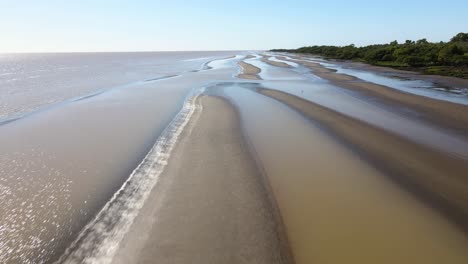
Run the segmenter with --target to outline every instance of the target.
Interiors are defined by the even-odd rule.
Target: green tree
[[[426,38],[422,38],[424,39],[417,40],[416,44],[428,44],[429,43]]]
[[[457,65],[461,63],[463,63],[464,59],[463,58],[464,53],[463,49],[462,49],[455,44],[447,44],[440,50],[438,56],[438,60],[441,64],[452,65]]]
[[[433,43],[424,38],[416,41],[408,40],[400,44],[396,40],[386,44],[370,45],[361,47],[357,47],[353,44],[346,46],[312,46],[304,47],[290,51],[301,53],[309,53],[323,56],[327,58],[351,60],[361,60],[373,64],[380,64],[400,66],[426,67],[437,66],[452,66],[468,68],[468,33],[459,33],[451,39],[451,42],[439,42]]]
[[[453,37],[450,41],[453,42],[468,42],[468,33],[461,33],[463,32],[459,33]]]

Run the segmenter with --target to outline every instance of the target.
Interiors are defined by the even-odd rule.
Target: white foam
[[[196,104],[197,97],[202,93],[204,89],[200,89],[192,93],[186,100],[181,110],[166,128],[156,142],[152,149],[138,166],[119,190],[97,215],[93,221],[86,226],[76,239],[56,263],[98,263],[103,264],[111,262],[118,248],[120,243],[130,228],[134,220],[143,206],[151,191],[158,181],[160,176],[169,160],[170,155],[179,137],[195,111],[202,106]]]

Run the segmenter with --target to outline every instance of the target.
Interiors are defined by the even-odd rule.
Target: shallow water
[[[208,61],[238,54],[238,52],[151,52],[117,53],[49,53],[39,54],[0,54],[0,120],[35,110],[39,108],[71,98],[134,83],[139,81],[177,74],[191,70],[201,69],[203,64]]]
[[[397,111],[370,103],[368,99],[360,97],[355,94],[347,92],[330,85],[317,83],[318,84],[289,81],[288,83],[276,82],[264,82],[265,87],[286,92],[319,104],[349,116],[355,118],[405,137],[411,140],[463,158],[468,160],[468,142],[463,138],[453,133],[446,129],[427,124],[416,118],[408,117]]]
[[[246,89],[234,85],[224,88],[226,96],[230,98],[239,109],[246,132],[257,153],[268,176],[284,220],[296,263],[408,263],[465,263],[468,258],[468,239],[453,225],[410,195],[386,179],[384,175],[375,170],[302,117],[283,105]]]
[[[0,126],[0,262],[46,263],[56,259],[68,248],[68,253],[62,257],[72,263],[87,259],[91,263],[110,262],[133,216],[137,215],[155,179],[154,170],[138,170],[138,182],[129,177],[137,166],[147,168],[160,159],[148,159],[147,153],[163,138],[174,136],[176,129],[165,132],[193,91],[207,86],[210,91],[223,91],[239,107],[244,127],[268,173],[286,224],[298,263],[308,263],[312,259],[319,263],[350,263],[359,258],[365,263],[405,262],[405,257],[415,263],[465,263],[467,238],[449,222],[388,181],[382,175],[316,127],[282,104],[248,90],[258,85],[287,92],[447,152],[462,156],[467,154],[468,143],[444,130],[408,118],[335,86],[309,73],[308,68],[292,64],[290,68],[275,67],[260,61],[260,55],[246,61],[261,69],[262,81],[252,82],[235,78],[240,67],[236,63],[250,53],[217,52],[213,53],[129,54],[81,54],[36,55],[0,58],[0,90],[4,121]],[[14,85],[4,85],[11,74],[18,76]],[[45,71],[33,81],[26,80],[26,76]],[[171,157],[164,152],[163,164]],[[14,73],[4,71],[12,67]]]
[[[378,84],[400,90],[406,92],[418,95],[451,102],[455,103],[468,105],[468,95],[467,93],[468,87],[451,87],[459,93],[448,92],[446,87],[441,87],[441,86],[428,81],[412,79],[405,79],[379,74],[372,72],[365,71],[347,68],[337,64],[335,64],[321,60],[311,59],[307,60],[318,63],[327,68],[335,70],[339,73],[350,75],[369,82]]]
[[[56,258],[66,248],[79,232],[109,200],[145,156],[156,140],[179,110],[184,100],[193,88],[200,87],[218,78],[222,79],[231,78],[231,69],[227,68],[213,69],[209,71],[183,73],[178,77],[149,81],[141,81],[136,84],[113,89],[77,100],[63,102],[45,110],[33,112],[15,121],[3,124],[0,128],[0,222],[0,262],[5,263],[23,262],[44,263]]]
[[[289,93],[355,118],[405,137],[411,140],[463,158],[468,160],[468,142],[464,139],[446,129],[425,123],[417,119],[418,113],[407,114],[401,108],[395,109],[389,108],[351,91],[332,85],[327,81],[319,78],[315,78],[308,73],[305,73],[301,67],[288,69],[272,66],[257,60],[249,60],[250,63],[260,68],[262,72],[260,75],[264,81],[261,81],[265,88],[275,89]]]
[[[259,76],[264,80],[303,80],[306,78],[300,74],[294,71],[283,68],[271,66],[257,59],[252,59],[247,62],[261,69]]]

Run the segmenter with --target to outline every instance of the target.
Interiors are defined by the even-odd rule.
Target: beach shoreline
[[[226,101],[217,97],[203,95],[198,100],[204,109],[196,112],[183,132],[180,139],[158,184],[153,191],[135,222],[132,229],[124,239],[113,263],[143,263],[156,260],[160,263],[172,263],[176,260],[181,263],[293,263],[287,247],[288,243],[282,240],[283,228],[265,187],[261,174],[250,154],[241,130],[239,117],[233,107]]]
[[[365,71],[373,72],[390,76],[400,78],[407,79],[405,78],[417,79],[435,83],[447,87],[460,87],[464,88],[468,87],[468,79],[465,79],[457,77],[440,75],[425,74],[420,72],[408,70],[389,67],[374,65],[362,62],[342,60],[330,59],[329,62],[342,66],[353,69]],[[326,61],[323,57],[309,54],[287,53],[289,55],[298,59],[303,58],[320,59]],[[279,57],[283,56],[280,53]]]
[[[422,96],[409,93],[378,84],[367,82],[350,75],[339,73],[331,69],[326,68],[318,63],[314,62],[305,61],[297,59],[291,61],[301,64],[309,69],[316,75],[328,81],[332,84],[336,86],[360,93],[367,97],[376,98],[380,104],[386,105],[397,111],[402,108],[404,113],[411,115],[412,112],[404,110],[409,108],[417,112],[414,116],[420,119],[425,120],[430,123],[434,123],[451,130],[463,137],[467,137],[466,132],[468,129],[468,106]],[[283,57],[283,59],[289,61],[289,59]],[[450,78],[441,76],[441,78]]]

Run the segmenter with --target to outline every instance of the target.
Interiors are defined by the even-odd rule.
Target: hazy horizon
[[[358,46],[410,39],[414,40],[426,38],[430,41],[447,41],[455,34],[464,31],[468,28],[468,20],[465,13],[468,8],[468,2],[453,0],[443,2],[429,1],[394,1],[389,5],[367,0],[357,1],[339,1],[329,2],[296,0],[287,3],[272,3],[263,0],[253,3],[243,0],[227,3],[206,0],[193,4],[178,0],[169,2],[163,1],[140,1],[131,3],[126,1],[83,1],[71,3],[58,1],[38,2],[20,0],[12,3],[0,0],[0,33],[2,37],[0,44],[0,53],[85,52],[134,52],[157,51],[209,51],[232,50],[268,50],[274,48],[294,48],[311,45],[343,45],[354,44]]]

